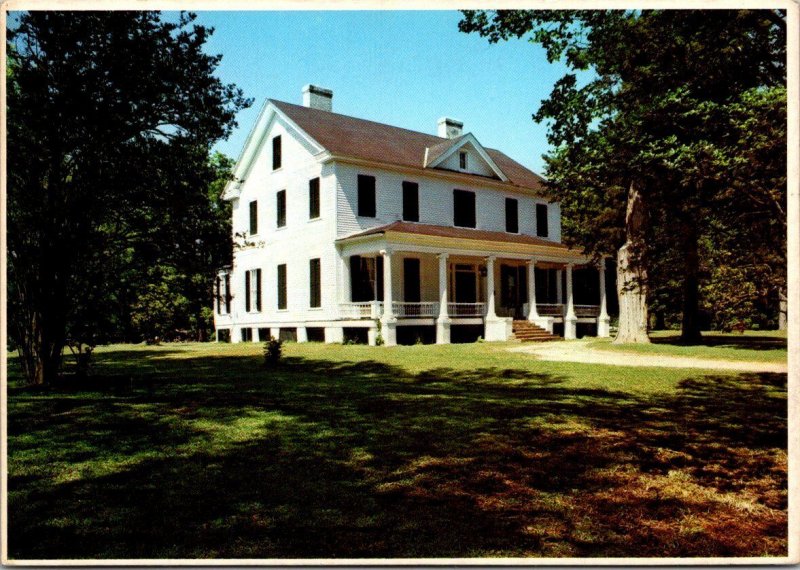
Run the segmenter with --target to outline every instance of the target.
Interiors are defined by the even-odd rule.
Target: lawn
[[[787,548],[786,374],[706,374],[692,370],[600,366],[545,362],[506,351],[504,344],[390,347],[309,344],[286,344],[284,362],[276,371],[262,368],[260,344],[186,344],[157,346],[115,346],[98,349],[94,374],[84,385],[41,390],[21,387],[13,359],[9,371],[9,556],[14,559],[55,558],[215,558],[413,557],[786,556]]]
[[[680,342],[680,331],[654,331],[650,333],[651,345],[637,345],[629,344],[615,345],[611,343],[611,339],[593,339],[588,343],[591,348],[637,353],[689,357],[704,359],[733,360],[759,362],[786,362],[788,357],[787,348],[787,337],[785,331],[747,331],[740,333],[703,332],[701,344],[695,345],[685,345]]]

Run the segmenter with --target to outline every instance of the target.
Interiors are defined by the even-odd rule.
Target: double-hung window
[[[463,151],[459,152],[459,166],[461,170],[466,170],[468,165],[467,158],[467,152]]]
[[[277,305],[279,310],[285,310],[287,307],[287,268],[285,263],[277,266]]]
[[[261,302],[261,269],[253,269],[245,272],[245,308],[246,312],[252,312],[250,311],[260,312],[262,307]]]
[[[506,222],[505,226],[506,232],[513,233],[519,233],[518,212],[518,200],[513,198],[505,198],[505,210]]]
[[[258,233],[258,212],[257,201],[251,201],[249,204],[249,234],[254,235]]]
[[[276,224],[278,228],[286,226],[286,190],[282,190],[277,193],[276,198],[276,211],[277,215]]]
[[[548,229],[548,206],[545,204],[536,204],[536,224],[537,236],[542,237],[548,237],[549,234]]]
[[[272,138],[272,167],[274,171],[282,167],[282,145],[281,136],[279,135]]]

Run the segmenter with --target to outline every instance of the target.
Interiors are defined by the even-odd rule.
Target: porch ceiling
[[[501,232],[404,222],[395,222],[390,224],[369,229],[337,240],[342,245],[361,243],[378,239],[389,245],[408,246],[442,252],[466,251],[489,255],[508,254],[525,257],[544,257],[555,260],[578,263],[586,263],[589,259],[579,251],[562,244],[539,238],[522,234],[512,234]]]

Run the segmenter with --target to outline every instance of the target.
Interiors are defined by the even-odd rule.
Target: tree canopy
[[[175,279],[196,280],[226,247],[223,228],[207,213],[217,207],[209,197],[210,188],[224,167],[219,159],[209,159],[211,144],[231,134],[237,112],[251,103],[236,86],[224,84],[214,74],[221,58],[202,51],[212,29],[193,24],[195,16],[183,12],[176,21],[165,21],[158,12],[36,12],[22,14],[15,29],[9,31],[8,148],[8,219],[9,301],[12,337],[20,351],[23,368],[31,382],[48,382],[58,374],[63,348],[70,342],[95,344],[99,336],[120,331],[130,336],[130,308],[147,300],[147,272],[169,272]]]
[[[563,61],[569,69],[535,113],[533,119],[549,123],[548,140],[554,148],[545,158],[551,196],[562,203],[565,239],[596,255],[610,255],[627,243],[625,212],[633,188],[647,216],[643,238],[633,249],[633,263],[646,270],[646,288],[652,300],[680,299],[683,339],[694,342],[699,336],[700,292],[710,287],[720,293],[731,278],[718,270],[721,262],[763,292],[785,282],[785,166],[785,16],[776,10],[510,11],[465,11],[460,30],[479,33],[491,42],[524,37],[543,46],[550,62]],[[739,318],[744,311],[727,307],[729,318]],[[758,258],[764,261],[757,275],[750,273]],[[715,302],[724,305],[727,295],[716,293]],[[720,247],[729,253],[723,261]]]

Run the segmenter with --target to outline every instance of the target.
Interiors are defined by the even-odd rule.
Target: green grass
[[[12,558],[226,558],[554,556],[785,556],[787,547],[786,374],[716,374],[682,370],[550,363],[506,351],[507,345],[486,343],[469,345],[389,347],[287,344],[283,364],[273,371],[262,368],[260,344],[100,347],[92,377],[79,386],[69,381],[53,389],[22,387],[13,358],[9,369],[9,553]]]
[[[613,345],[610,339],[594,339],[588,343],[591,348],[645,354],[663,355],[724,360],[762,362],[788,362],[786,331],[746,331],[742,334],[734,333],[703,332],[701,344],[695,345],[685,345],[681,344],[679,331],[654,331],[650,333],[651,343],[647,345],[631,344]]]

